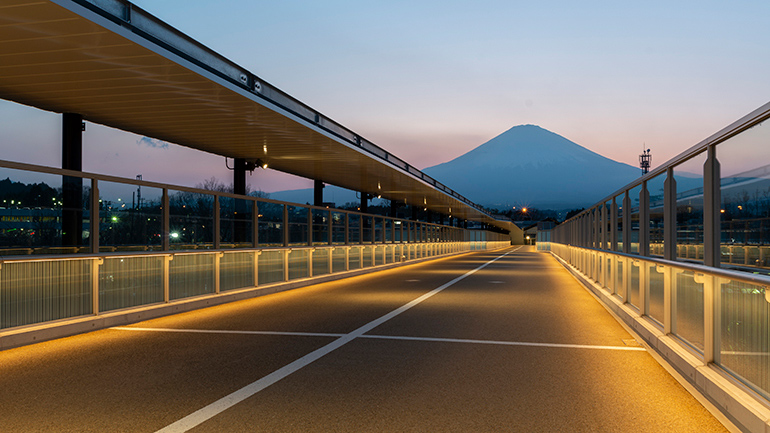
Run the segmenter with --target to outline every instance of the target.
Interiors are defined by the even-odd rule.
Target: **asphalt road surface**
[[[583,287],[549,255],[525,247],[495,252],[473,253],[332,282],[136,324],[0,352],[0,432],[540,432],[716,432],[727,430],[653,360]]]

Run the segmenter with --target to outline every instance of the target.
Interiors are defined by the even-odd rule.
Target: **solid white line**
[[[521,248],[519,247],[492,260],[419,297],[397,309],[377,319],[372,321],[328,344],[238,390],[157,431],[157,433],[180,433],[188,431],[233,406],[254,395],[262,390],[348,343],[358,337],[426,300],[438,293],[484,268],[492,263]]]
[[[588,349],[631,351],[647,351],[641,347],[617,346],[585,345],[554,343],[520,342],[491,340],[461,339],[426,337],[396,336],[364,334],[359,336],[360,338],[375,339],[455,343],[497,345],[560,348]],[[248,331],[226,330],[181,329],[173,328],[152,328],[130,327],[114,327],[109,329],[117,330],[143,332],[201,333],[210,334],[262,335],[297,336],[339,338],[348,334],[320,333],[276,331]],[[721,352],[725,354],[745,354],[743,353]]]
[[[551,343],[521,342],[486,340],[464,339],[439,338],[425,337],[393,336],[379,335],[362,335],[361,338],[416,341],[441,342],[455,343],[476,344],[515,346],[541,347],[554,348],[591,349],[629,351],[647,351],[642,347],[616,346],[586,345]]]

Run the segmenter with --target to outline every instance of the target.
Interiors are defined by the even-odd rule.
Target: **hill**
[[[499,208],[517,205],[536,207],[544,209],[565,209],[589,206],[641,175],[638,168],[612,160],[589,150],[559,135],[535,125],[521,125],[514,127],[461,156],[447,162],[422,170],[479,204]]]

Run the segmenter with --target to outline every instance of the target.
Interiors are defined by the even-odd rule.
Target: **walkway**
[[[507,431],[718,432],[726,429],[651,358],[584,288],[550,256],[525,247],[494,253],[475,253],[396,269],[103,331],[0,352],[0,429],[4,432],[64,431],[83,432],[152,432],[156,431],[233,432],[488,432]]]

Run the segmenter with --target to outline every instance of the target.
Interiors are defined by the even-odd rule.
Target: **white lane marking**
[[[330,343],[304,356],[250,384],[157,431],[156,433],[179,433],[188,431],[233,406],[254,395],[262,390],[348,343],[358,337],[415,306],[438,293],[511,253],[517,251],[520,247],[495,258],[439,287],[423,295],[383,316],[368,323]]]
[[[494,284],[502,284],[506,283],[504,281],[496,280],[491,280],[493,281],[489,281],[489,283]]]
[[[320,333],[298,332],[276,331],[253,331],[231,330],[213,330],[191,329],[163,328],[120,327],[113,327],[108,329],[127,331],[154,332],[188,333],[226,334],[255,335],[270,335],[293,336],[326,337],[338,338],[346,335],[347,334],[335,333]]]
[[[420,282],[420,280],[418,279],[408,279],[410,280],[405,280],[405,282]]]
[[[359,338],[373,339],[396,340],[474,344],[539,347],[558,348],[592,349],[630,351],[645,351],[644,347],[616,346],[585,345],[554,343],[520,342],[492,340],[462,339],[427,337],[395,336],[364,334]],[[260,335],[298,336],[319,337],[342,337],[347,334],[319,333],[272,331],[245,331],[223,330],[182,329],[170,328],[150,328],[128,327],[114,327],[109,329],[128,331],[151,332],[194,333],[223,334]],[[721,352],[725,353],[736,354],[731,352]]]
[[[647,351],[641,347],[615,346],[586,345],[551,343],[521,342],[486,340],[464,339],[441,338],[421,337],[398,336],[376,335],[364,335],[360,338],[416,341],[439,342],[494,345],[515,346],[543,347],[552,348],[592,349],[628,351]]]

